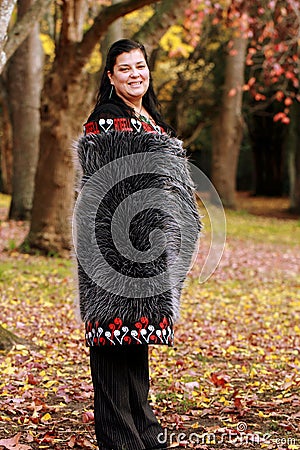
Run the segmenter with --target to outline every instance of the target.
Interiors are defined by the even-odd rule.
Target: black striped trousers
[[[162,444],[163,440],[163,430],[156,418],[148,402],[149,384],[148,345],[128,345],[117,347],[90,347],[90,358],[91,372],[94,389],[94,409],[96,438],[100,450],[112,449],[117,450],[136,450],[160,448],[166,448],[166,444]]]

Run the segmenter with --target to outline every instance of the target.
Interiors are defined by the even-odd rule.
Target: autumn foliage
[[[280,1],[268,0],[251,1],[247,0],[234,0],[230,2],[224,1],[216,2],[209,0],[204,2],[200,0],[191,0],[189,8],[186,9],[186,15],[184,25],[186,31],[184,39],[195,48],[203,37],[203,29],[208,20],[211,25],[223,30],[223,36],[228,35],[228,48],[230,52],[231,43],[229,30],[236,29],[236,33],[239,33],[248,39],[248,50],[246,61],[248,76],[247,83],[241,88],[245,91],[249,91],[253,99],[257,102],[269,103],[273,101],[278,101],[282,103],[282,111],[274,116],[274,121],[280,121],[286,124],[290,122],[289,116],[290,108],[294,101],[300,101],[299,88],[299,44],[300,28],[299,1],[295,0]]]

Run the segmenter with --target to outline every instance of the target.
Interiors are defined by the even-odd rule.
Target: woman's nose
[[[132,77],[136,77],[139,76],[139,72],[136,68],[132,68],[131,75]]]

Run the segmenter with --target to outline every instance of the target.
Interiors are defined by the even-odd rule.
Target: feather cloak
[[[189,172],[186,154],[181,141],[167,135],[111,131],[107,133],[86,135],[78,140],[75,145],[81,178],[80,190],[74,211],[73,231],[77,262],[80,311],[83,321],[105,324],[118,320],[122,323],[134,323],[142,318],[147,318],[148,323],[155,323],[165,316],[172,325],[179,316],[181,290],[197,246],[201,226],[196,204],[193,183]]]

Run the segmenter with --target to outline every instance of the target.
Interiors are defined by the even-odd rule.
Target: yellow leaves
[[[200,400],[200,405],[203,407],[207,407],[209,405],[211,401],[210,399],[206,397],[201,395],[198,400],[198,403]]]
[[[156,403],[156,395],[153,393],[150,394],[150,399],[151,403]]]
[[[7,369],[3,369],[2,373],[8,375],[10,375],[14,373],[15,371],[15,369],[14,368],[10,366],[10,367],[5,368]]]
[[[190,45],[186,44],[183,40],[183,28],[179,25],[173,25],[164,35],[161,39],[160,42],[161,47],[167,52],[171,54],[172,56],[177,55],[181,55],[186,58],[193,52],[194,48]]]
[[[51,420],[52,418],[50,414],[48,413],[46,413],[46,414],[42,416],[41,421],[43,422],[47,422]]]
[[[56,384],[57,384],[57,380],[51,380],[47,381],[44,385],[44,387],[48,389],[49,388]]]
[[[207,46],[207,50],[214,52],[215,52],[220,48],[221,44],[221,42],[215,41],[213,42],[209,42]]]
[[[266,414],[262,411],[259,411],[258,414],[258,416],[263,418],[267,418],[271,416],[271,414]]]
[[[136,33],[141,27],[144,24],[149,20],[154,13],[154,9],[150,6],[147,6],[141,9],[137,10],[136,10],[131,13],[126,15],[123,19],[124,24],[127,31],[129,35],[132,35]]]
[[[254,378],[258,373],[256,369],[254,368],[256,367],[252,367],[249,374],[250,378]]]
[[[0,414],[0,421],[6,422],[4,421],[9,422],[11,421],[11,418],[6,416],[1,416]]]
[[[175,393],[175,394],[179,401],[183,399],[184,397],[184,395],[180,393]]]
[[[278,359],[278,355],[275,354],[277,353],[270,353],[266,355],[266,360],[276,360]],[[274,350],[275,352],[275,347]]]
[[[219,402],[224,404],[224,406],[228,406],[230,403],[223,395],[219,400]]]
[[[16,344],[14,347],[15,350],[20,354],[24,356],[24,355],[28,355],[29,352],[28,347],[24,346],[26,345]]]
[[[40,37],[44,52],[50,59],[51,63],[54,59],[55,53],[55,46],[54,42],[50,37],[48,34],[40,33]]]
[[[85,67],[85,70],[89,73],[95,73],[99,71],[102,65],[102,60],[100,48],[100,45],[97,45],[94,49],[88,62]]]

